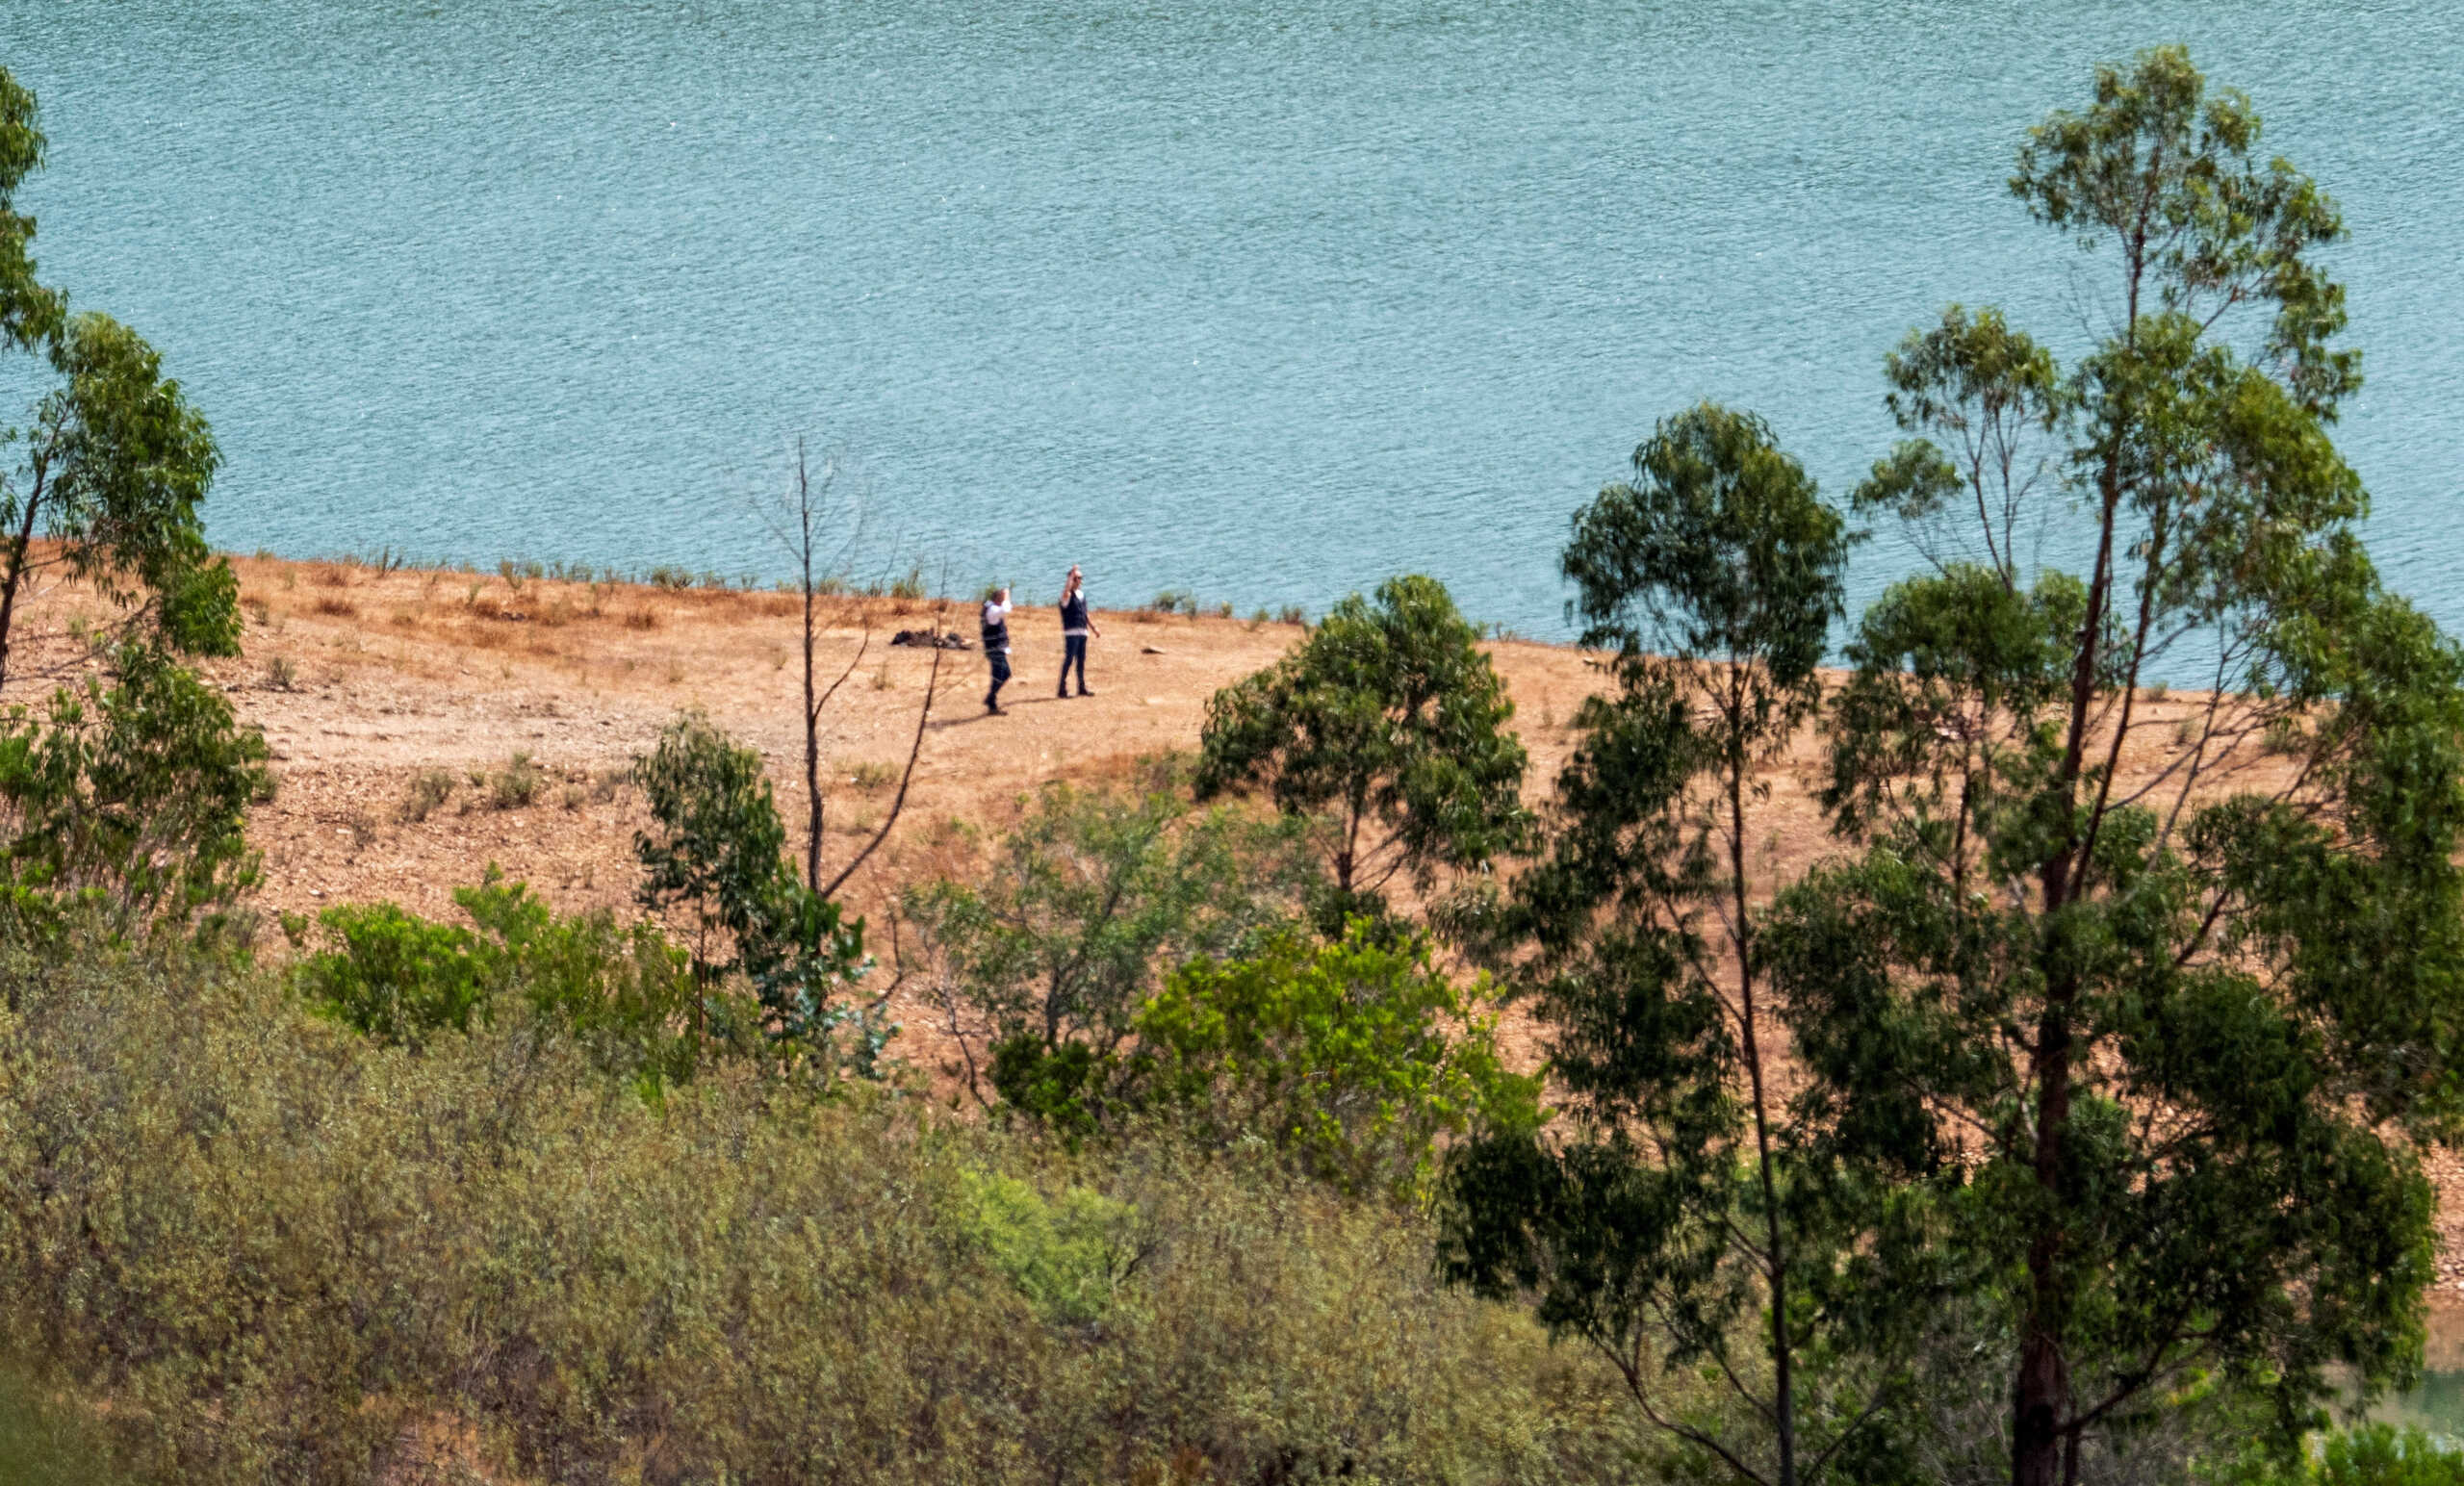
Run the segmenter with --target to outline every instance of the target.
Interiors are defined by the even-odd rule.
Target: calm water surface
[[[2065,345],[2097,318],[2077,256],[2027,220],[2001,187],[2020,132],[2051,107],[2083,101],[2092,64],[2171,38],[2258,99],[2271,138],[2345,202],[2355,238],[2341,254],[2371,379],[2344,436],[2377,502],[2376,548],[2397,583],[2464,628],[2464,525],[2454,519],[2464,380],[2464,8],[2449,4],[1530,3],[969,4],[491,0],[0,0],[0,58],[42,94],[53,163],[32,192],[47,275],[151,334],[214,421],[230,460],[212,507],[219,543],[305,553],[391,546],[484,562],[504,555],[780,573],[743,495],[775,476],[783,439],[801,431],[854,454],[874,505],[863,563],[948,562],[952,585],[1007,576],[1042,597],[1076,558],[1111,603],[1178,585],[1250,605],[1324,601],[1404,567],[1440,574],[1477,617],[1561,633],[1553,557],[1568,511],[1617,471],[1655,418],[1704,396],[1759,408],[1835,493],[1888,443],[1876,376],[1881,353],[1945,300],[1992,301]],[[1866,592],[1905,559],[1880,544],[1860,559]]]

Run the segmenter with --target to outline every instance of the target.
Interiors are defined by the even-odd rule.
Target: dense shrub
[[[2311,1477],[2322,1486],[2464,1486],[2464,1455],[2451,1445],[2436,1442],[2417,1427],[2402,1431],[2383,1423],[2361,1426],[2326,1437]]]
[[[498,973],[500,956],[484,952],[476,935],[460,927],[428,921],[389,903],[334,906],[323,910],[317,920],[336,945],[308,957],[296,971],[301,991],[312,1003],[356,1030],[392,1042],[417,1042],[438,1030],[467,1031],[473,1015],[487,999]]]
[[[2300,1458],[2291,1462],[2274,1459],[2254,1446],[2240,1451],[2221,1451],[2221,1461],[2195,1472],[2195,1478],[2205,1486],[2464,1486],[2464,1450],[2451,1439],[2431,1436],[2418,1427],[2400,1428],[2384,1422],[2361,1422],[2316,1436]]]
[[[997,1173],[963,1172],[964,1229],[986,1257],[1048,1321],[1091,1322],[1103,1318],[1140,1256],[1138,1245],[1139,1215],[1135,1207],[1084,1187],[1070,1186],[1049,1195],[1030,1182]]]
[[[318,1018],[268,977],[197,959],[153,959],[88,940],[61,959],[0,950],[0,1287],[13,1298],[14,1343],[50,1387],[92,1402],[94,1419],[145,1476],[199,1482],[410,1479],[440,1450],[498,1479],[786,1482],[1222,1480],[1554,1481],[1632,1477],[1610,1380],[1580,1353],[1550,1350],[1527,1319],[1437,1286],[1421,1219],[1253,1165],[1142,1140],[1058,1165],[997,1132],[941,1127],[887,1096],[780,1101],[770,1083],[722,1067],[653,1104],[629,1096],[550,1024],[503,1014],[413,1051]]]
[[[686,908],[700,920],[691,972],[712,996],[740,986],[758,1006],[753,1018],[719,1030],[762,1039],[780,1065],[825,1082],[843,1068],[865,1077],[878,1074],[880,1053],[895,1029],[877,1019],[882,1004],[854,1001],[840,993],[868,971],[860,920],[846,921],[839,906],[803,880],[784,856],[785,834],[758,752],[736,745],[699,713],[684,713],[664,729],[653,752],[636,759],[632,772],[653,818],[654,829],[636,833],[636,855],[645,872],[636,899],[654,912]],[[696,1013],[704,1023],[720,1008],[715,1001]]]
[[[1234,807],[1194,810],[1173,777],[1177,764],[1167,758],[1136,790],[1087,789],[1057,781],[1042,787],[1021,824],[1004,839],[991,866],[969,882],[939,881],[907,892],[903,908],[935,956],[961,1034],[982,1044],[988,1080],[1009,1107],[1066,1132],[1088,1134],[1110,1116],[1117,1054],[1162,974],[1194,956],[1244,954],[1292,920],[1315,876],[1296,829]]]
[[[1139,1015],[1140,1057],[1156,1101],[1191,1114],[1206,1137],[1218,1143],[1254,1133],[1293,1154],[1304,1170],[1356,1193],[1383,1187],[1405,1191],[1424,1186],[1441,1137],[1536,1129],[1541,1077],[1512,1074],[1498,1059],[1487,979],[1462,988],[1431,965],[1426,939],[1356,918],[1340,941],[1327,945],[1289,933],[1245,961],[1194,960],[1173,974]]]
[[[671,943],[654,923],[620,925],[606,910],[560,917],[520,883],[506,884],[492,868],[481,885],[457,889],[453,897],[478,930],[428,921],[389,903],[329,907],[318,918],[332,944],[304,958],[294,974],[310,1005],[360,1032],[389,1042],[419,1044],[440,1031],[466,1032],[507,1003],[522,1007],[587,1051],[601,1066],[656,1084],[689,1078],[706,1042],[690,1029],[699,1001],[687,953]]]

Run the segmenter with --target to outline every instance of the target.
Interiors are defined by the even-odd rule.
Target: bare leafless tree
[[[861,609],[863,631],[855,653],[837,677],[825,685],[819,680],[820,599],[842,585],[863,527],[862,505],[841,456],[826,453],[815,470],[804,437],[796,440],[793,479],[780,498],[756,501],[757,512],[793,563],[802,602],[802,711],[807,815],[804,869],[807,885],[822,897],[831,898],[886,838],[904,809],[937,684],[943,653],[936,646],[911,750],[886,819],[853,858],[824,884],[823,851],[827,795],[823,785],[822,717],[828,705],[868,653],[873,623],[869,606]],[[946,616],[946,599],[937,602],[934,631],[937,634]]]

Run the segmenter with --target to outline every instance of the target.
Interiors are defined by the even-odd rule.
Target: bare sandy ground
[[[792,837],[802,839],[800,602],[791,595],[575,582],[237,558],[246,619],[243,656],[203,668],[272,745],[278,792],[250,821],[264,862],[259,906],[270,915],[382,897],[432,917],[458,918],[449,894],[494,865],[567,910],[604,906],[629,913],[636,874],[631,843],[648,817],[621,774],[680,710],[697,709],[766,757]],[[1141,756],[1194,746],[1215,690],[1274,660],[1301,636],[1295,625],[1103,611],[1090,654],[1091,698],[1053,696],[1062,645],[1056,610],[1021,603],[1012,622],[1017,676],[1005,692],[1006,717],[984,714],[985,660],[975,652],[945,653],[905,814],[841,894],[871,924],[870,947],[888,961],[885,913],[904,884],[967,869],[1044,781],[1099,781],[1126,777]],[[914,738],[934,653],[887,645],[893,631],[936,624],[932,601],[824,600],[823,682],[848,675],[824,715],[826,869],[847,862],[882,824]],[[1573,649],[1503,640],[1489,648],[1517,705],[1534,804],[1545,796],[1574,741],[1568,722],[1600,675]],[[1784,881],[1835,848],[1810,797],[1820,761],[1808,746],[1771,766],[1759,874]],[[892,1048],[946,1089],[953,1051],[917,976],[891,1002],[903,1031]],[[2174,721],[2204,702],[2183,694],[2143,702],[2122,775],[2143,777],[2167,763]],[[77,595],[42,597],[30,616],[37,655],[63,656]],[[530,805],[499,809],[485,781],[525,753],[544,778]],[[2464,1295],[2464,1200],[2442,1217],[2441,1298]],[[403,809],[416,777],[435,770],[455,781],[445,805],[416,820]],[[1528,1064],[1540,1056],[1534,1028],[1509,1017],[1508,1050]],[[959,601],[938,608],[938,627],[974,637],[973,604]],[[2464,1192],[2464,1165],[2443,1155],[2432,1164],[2443,1191]],[[46,682],[32,673],[8,688],[13,700]]]

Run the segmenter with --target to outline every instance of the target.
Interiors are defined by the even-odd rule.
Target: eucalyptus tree
[[[0,466],[0,686],[9,679],[19,604],[40,574],[55,569],[87,583],[126,614],[117,636],[190,653],[235,654],[239,633],[236,579],[207,547],[197,510],[219,461],[211,432],[176,383],[162,376],[159,354],[132,330],[101,314],[67,314],[65,295],[38,282],[31,247],[36,222],[13,208],[14,193],[44,154],[33,95],[0,68],[0,345],[47,362],[52,385],[38,397],[25,424],[0,433],[13,457]]]
[[[2459,1133],[2464,1042],[2464,652],[2377,578],[2359,537],[2368,499],[2330,436],[2360,372],[2323,250],[2344,231],[2333,202],[2288,162],[2260,155],[2256,112],[2166,47],[2099,72],[2087,109],[2050,115],[2022,147],[2011,188],[2105,283],[2103,330],[2068,363],[1997,311],[1952,307],[1886,360],[1886,405],[1906,435],[1853,496],[1858,515],[1906,531],[1929,565],[1871,604],[1843,647],[1853,669],[1812,714],[1771,659],[1767,710],[1703,681],[1755,653],[1723,648],[1732,587],[1783,613],[1804,575],[1694,543],[1683,523],[1581,520],[1566,566],[1597,624],[1600,595],[1632,594],[1661,660],[1627,655],[1560,784],[1556,838],[1493,924],[1527,944],[1578,1129],[1566,1140],[1473,1144],[1457,1159],[1445,1243],[1456,1276],[1530,1297],[1553,1328],[1620,1346],[1634,1377],[1648,1350],[1727,1375],[1775,1435],[1767,1470],[1708,1420],[1669,1418],[1743,1475],[1810,1474],[1816,1461],[1788,1437],[1810,1413],[1854,1428],[1830,1466],[1870,1480],[2007,1472],[2021,1486],[2102,1476],[2204,1396],[2291,1452],[2325,1399],[2331,1367],[2375,1389],[2416,1364],[2435,1206],[2418,1153]],[[1737,853],[1692,809],[1698,781],[1732,780],[1741,739],[1759,747],[1811,715],[1836,855],[1758,905]],[[1990,1358],[2005,1423],[1954,1469],[1926,1416],[1977,1374]],[[1743,1014],[1758,982],[1792,1064],[1777,1114]],[[1724,1345],[1755,1303],[1770,1370],[1752,1375]],[[1789,1350],[1819,1359],[1823,1393],[1789,1397]],[[1634,487],[1672,514],[1696,508],[1657,471]],[[1701,924],[1717,902],[1727,959],[1707,970]],[[1758,1105],[1772,1155],[1744,1139]]]
[[[1587,646],[1614,648],[1612,695],[1588,700],[1577,720],[1583,740],[1559,778],[1549,846],[1493,922],[1525,955],[1515,968],[1552,1031],[1550,1068],[1576,1116],[1572,1135],[1512,1132],[1468,1146],[1455,1161],[1445,1217],[1444,1257],[1452,1275],[1493,1294],[1527,1294],[1554,1333],[1579,1338],[1613,1360],[1648,1418],[1752,1483],[1872,1476],[1871,1422],[1892,1396],[1890,1372],[1848,1364],[1836,1294],[1855,1226],[1800,1179],[1770,1051],[1778,1038],[1758,933],[1759,842],[1768,834],[1766,773],[1815,711],[1850,540],[1843,520],[1758,417],[1706,404],[1665,420],[1633,455],[1633,473],[1577,514],[1561,564]],[[1716,1374],[1769,1429],[1767,1448],[1688,1414],[1678,1400],[1693,1369]]]
[[[2067,367],[1998,315],[1953,309],[1888,359],[1889,407],[1908,436],[1855,497],[1859,510],[1919,534],[1935,564],[1871,607],[1847,649],[1856,669],[1830,711],[1828,805],[1846,854],[1784,892],[1764,931],[1765,957],[1807,1078],[1795,1110],[1809,1156],[1859,1180],[1930,1194],[1940,1248],[1963,1255],[2008,1355],[2011,1479],[2051,1486],[2202,1376],[2271,1396],[2287,1439],[2323,1397],[2323,1367],[2341,1362],[2374,1387],[2411,1366],[2431,1252],[2429,1191],[2413,1152],[2454,1130],[2459,1023],[2457,833],[2464,656],[2424,615],[2383,588],[2359,541],[2366,493],[2329,437],[2341,403],[2360,386],[2340,287],[2319,258],[2344,224],[2311,178],[2259,152],[2260,119],[2242,93],[2209,86],[2178,47],[2098,72],[2088,108],[2050,115],[2021,148],[2010,188],[2037,219],[2082,246],[2108,323]],[[2151,679],[2199,685],[2156,706]],[[2080,573],[2037,564],[2021,550],[2077,559]]]
[[[1374,893],[1400,871],[1425,879],[1441,866],[1480,866],[1520,841],[1527,821],[1519,795],[1527,756],[1509,725],[1514,710],[1473,625],[1462,617],[1441,582],[1409,574],[1381,583],[1372,600],[1354,594],[1337,603],[1305,640],[1278,663],[1215,694],[1208,705],[1196,781],[1200,799],[1247,784],[1261,784],[1284,813],[1324,819],[1323,851],[1342,897]]]
[[[245,807],[270,788],[262,737],[238,726],[225,700],[171,660],[176,653],[235,653],[239,630],[236,579],[206,546],[197,511],[218,461],[209,428],[140,336],[104,315],[68,313],[65,295],[37,279],[34,219],[16,210],[15,192],[43,160],[35,96],[0,67],[0,353],[41,361],[50,374],[23,427],[0,427],[0,685],[24,674],[13,660],[22,602],[44,571],[64,571],[121,612],[91,640],[107,670],[0,715],[0,894],[13,923],[33,897],[78,897],[97,905],[123,931],[151,922],[192,922],[228,905],[256,876],[244,835]]]

